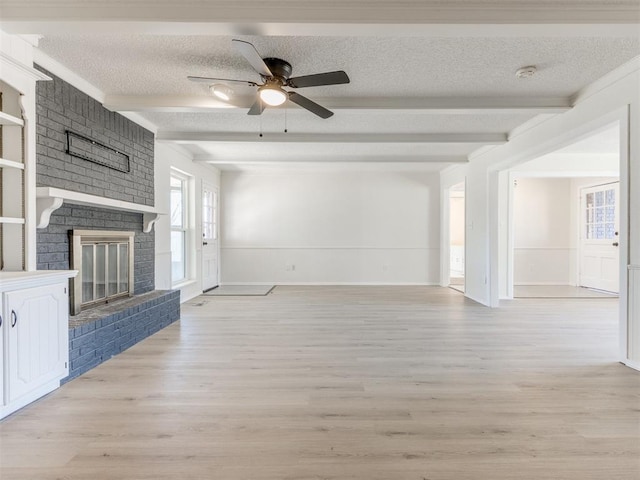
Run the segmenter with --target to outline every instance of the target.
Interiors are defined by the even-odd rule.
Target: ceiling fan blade
[[[343,71],[336,71],[310,75],[291,78],[288,80],[287,85],[293,88],[299,88],[317,86],[344,84],[350,83],[350,80],[347,74]]]
[[[327,109],[305,97],[295,92],[289,92],[289,100],[304,108],[322,118],[326,119],[332,116],[334,113]]]
[[[258,84],[254,82],[250,81],[231,79],[217,78],[209,77],[189,76],[187,77],[190,81],[206,83],[219,82],[228,82],[241,83],[246,84],[250,86],[258,86]]]
[[[265,109],[264,104],[260,99],[261,98],[258,98],[248,111],[248,115],[261,115]]]
[[[232,44],[237,51],[244,57],[259,74],[265,77],[271,77],[274,75],[265,63],[260,55],[252,44],[241,40],[233,39]]]

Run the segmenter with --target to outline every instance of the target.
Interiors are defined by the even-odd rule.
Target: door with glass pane
[[[202,256],[203,266],[202,270],[203,280],[203,291],[209,290],[218,286],[218,192],[216,188],[208,184],[203,182],[202,197]]]
[[[592,288],[618,293],[620,268],[619,259],[619,182],[581,189],[581,219],[579,281],[580,286]]]

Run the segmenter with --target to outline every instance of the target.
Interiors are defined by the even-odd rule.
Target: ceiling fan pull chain
[[[285,120],[285,124],[284,133],[286,133],[288,132],[287,125],[287,109],[286,105],[284,109]]]
[[[260,115],[260,130],[259,137],[262,138],[263,136],[263,128],[262,115]],[[262,110],[263,108],[262,101],[263,100],[259,99],[260,105],[260,109]]]

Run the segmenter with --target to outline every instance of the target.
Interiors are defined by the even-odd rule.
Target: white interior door
[[[219,282],[218,277],[218,192],[216,187],[203,182],[202,199],[202,229],[203,233],[202,246],[202,251],[203,291],[209,290],[218,286]]]
[[[579,282],[581,286],[619,293],[619,182],[614,183],[585,188],[581,190],[581,216],[580,255],[580,269]]]

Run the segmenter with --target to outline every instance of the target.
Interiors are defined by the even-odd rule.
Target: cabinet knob
[[[12,328],[16,326],[18,318],[16,313],[15,310],[12,310],[11,313],[11,326]]]

